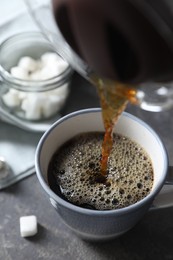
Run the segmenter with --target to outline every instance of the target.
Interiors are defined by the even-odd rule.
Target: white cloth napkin
[[[35,172],[34,162],[35,152],[36,147],[40,138],[42,134],[40,133],[34,133],[20,129],[17,127],[7,123],[0,121],[0,157],[3,157],[7,162],[10,169],[9,173],[5,179],[0,179],[0,189],[7,187],[23,178],[32,174]]]
[[[42,133],[31,132],[20,129],[17,127],[2,121],[4,119],[0,114],[0,157],[4,157],[8,164],[10,168],[10,172],[7,178],[3,179],[0,178],[0,189],[5,188],[27,176],[34,173],[35,171],[34,163],[35,151],[38,142],[42,134]],[[40,31],[32,19],[30,15],[27,10],[24,0],[7,0],[5,1],[1,1],[0,6],[0,44],[7,38],[17,33],[31,31]]]

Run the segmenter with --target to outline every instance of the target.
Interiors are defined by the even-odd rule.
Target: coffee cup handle
[[[168,171],[167,177],[164,185],[159,193],[154,200],[153,203],[152,207],[149,209],[151,210],[163,208],[169,207],[173,206],[173,166],[169,166]]]

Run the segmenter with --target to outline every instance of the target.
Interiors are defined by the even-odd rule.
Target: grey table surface
[[[166,259],[168,260],[173,259],[173,207],[166,208],[148,212],[134,228],[122,236],[114,240],[102,243],[93,243],[84,241],[79,238],[69,230],[62,221],[50,203],[45,193],[42,189],[35,174],[23,180],[0,192],[0,260],[46,259],[71,260],[105,260],[109,259],[122,260],[133,259],[146,260],[154,259],[161,260]],[[158,113],[150,113],[143,111],[137,107],[129,105],[126,110],[144,120],[152,126],[158,133],[164,142],[167,149],[171,164],[173,165],[173,109],[166,112]],[[82,108],[95,107],[99,107],[99,102],[94,87],[90,85],[76,74],[72,78],[71,92],[66,105],[62,111],[62,115]],[[19,217],[25,215],[36,215],[38,219],[38,234],[29,238],[24,238],[20,237],[19,226]]]

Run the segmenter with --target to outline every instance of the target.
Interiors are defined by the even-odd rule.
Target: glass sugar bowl
[[[0,72],[1,76],[0,103],[0,107],[13,116],[24,121],[37,122],[43,121],[51,118],[57,115],[64,105],[69,93],[69,89],[70,77],[73,71],[67,62],[62,59],[55,51],[51,44],[42,33],[36,32],[29,32],[25,33],[22,33],[12,36],[3,42],[0,47]]]

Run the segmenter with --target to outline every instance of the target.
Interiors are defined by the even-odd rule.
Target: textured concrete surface
[[[41,188],[35,176],[31,176],[1,193],[0,200],[1,209],[0,212],[0,260],[21,260],[25,259],[30,260],[34,259],[67,260],[105,260],[110,259],[121,260],[134,259],[145,260],[156,259],[160,260],[167,259],[173,259],[173,249],[172,245],[173,239],[173,208],[156,211],[148,213],[140,222],[137,226],[123,236],[112,241],[100,244],[86,242],[81,240],[66,227],[60,219],[56,212],[50,204],[47,198]],[[21,238],[19,230],[19,217],[25,215],[31,214],[37,215],[39,224],[38,233],[36,236],[28,238]]]

